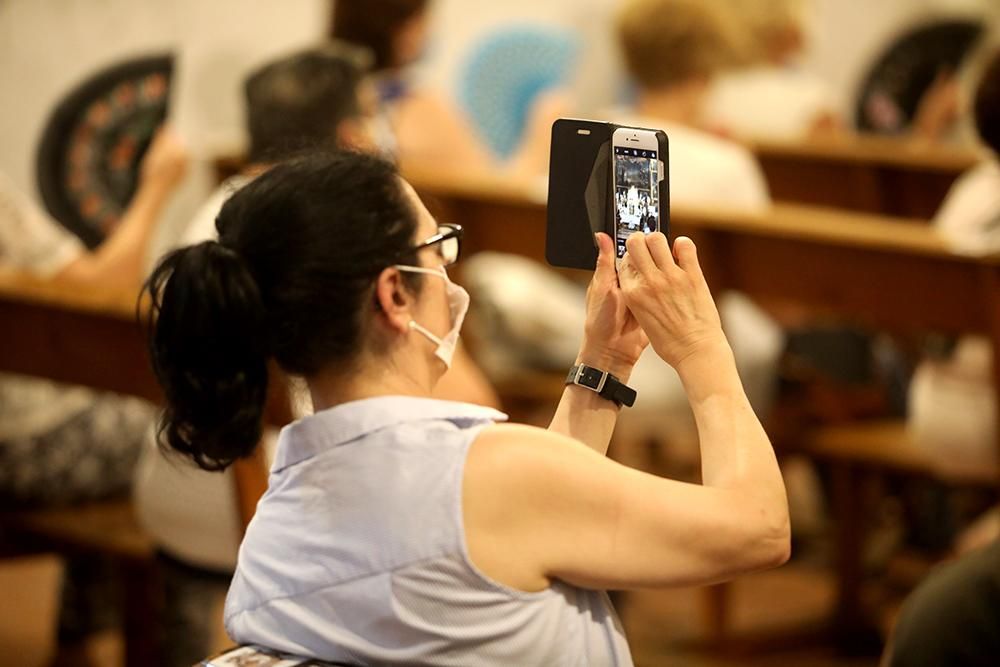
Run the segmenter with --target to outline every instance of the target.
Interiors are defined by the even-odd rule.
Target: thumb
[[[696,247],[693,241],[687,237],[682,236],[675,239],[673,250],[678,266],[687,273],[697,276],[701,275],[701,268],[698,260]]]
[[[595,269],[595,277],[606,279],[614,279],[616,271],[615,266],[615,260],[614,243],[608,234],[599,231],[595,236],[599,252],[597,263]]]

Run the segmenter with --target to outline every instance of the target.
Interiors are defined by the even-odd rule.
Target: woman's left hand
[[[649,343],[648,338],[626,305],[619,285],[615,264],[614,242],[606,233],[597,233],[596,237],[599,253],[594,275],[588,287],[586,300],[587,312],[583,342],[577,361],[609,372],[623,380],[627,380],[635,363]]]

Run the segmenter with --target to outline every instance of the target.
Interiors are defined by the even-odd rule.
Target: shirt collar
[[[507,415],[494,409],[477,405],[435,399],[403,396],[382,396],[344,403],[303,418],[283,428],[279,436],[277,452],[270,472],[276,472],[317,455],[334,447],[357,439],[371,433],[405,423],[425,421],[450,421],[461,427],[507,420]]]

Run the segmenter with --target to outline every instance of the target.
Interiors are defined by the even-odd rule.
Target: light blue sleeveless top
[[[577,588],[558,581],[538,593],[519,592],[489,579],[470,562],[463,527],[461,495],[464,464],[468,448],[482,428],[507,416],[482,406],[392,395],[343,404],[288,425],[281,433],[268,487],[243,541],[225,609],[226,628],[233,640],[327,660],[361,664],[452,665],[632,665],[632,660],[620,624],[605,593]]]

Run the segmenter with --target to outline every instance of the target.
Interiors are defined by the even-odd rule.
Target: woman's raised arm
[[[527,427],[500,425],[485,430],[472,446],[466,466],[463,501],[465,526],[471,559],[484,571],[503,583],[525,590],[540,590],[554,578],[591,588],[620,588],[708,583],[784,562],[788,558],[790,533],[784,488],[773,450],[745,395],[691,241],[679,238],[675,245],[676,262],[663,234],[632,236],[619,274],[625,301],[661,357],[676,368],[686,388],[698,427],[702,451],[703,485],[695,485],[664,479],[621,466],[560,434]]]
[[[626,305],[615,268],[614,243],[608,235],[600,233],[596,235],[599,253],[594,275],[587,290],[587,313],[583,342],[575,363],[584,364],[612,374],[622,382],[627,383],[634,365],[648,344],[648,339]],[[620,408],[610,401],[585,388],[569,384],[565,390],[549,427],[550,431],[574,438],[601,454],[606,454]]]

